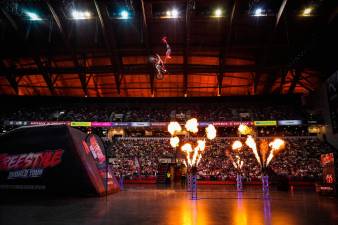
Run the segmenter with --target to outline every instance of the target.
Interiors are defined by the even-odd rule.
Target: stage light
[[[173,18],[177,18],[179,14],[179,13],[177,9],[173,9],[171,12],[171,14]]]
[[[217,8],[214,12],[214,16],[217,17],[221,17],[222,15],[222,10],[218,8],[218,10]]]
[[[121,11],[120,15],[122,19],[128,19],[129,18],[129,14],[126,10],[122,10],[124,11]]]
[[[26,12],[26,14],[29,18],[29,19],[33,21],[38,21],[43,19],[38,15],[36,13],[30,12]]]
[[[170,17],[171,15],[171,11],[168,10],[166,13],[166,16]]]
[[[91,13],[88,11],[80,11],[74,10],[73,9],[72,14],[73,19],[79,20],[90,19],[91,17]]]
[[[310,16],[313,9],[310,7],[306,8],[305,8],[302,15],[305,16]]]
[[[262,9],[261,8],[257,8],[255,11],[255,14],[253,15],[258,16],[262,16]]]

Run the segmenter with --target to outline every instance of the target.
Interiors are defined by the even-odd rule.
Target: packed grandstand
[[[167,131],[165,125],[161,127],[148,127],[144,125],[134,127],[130,123],[139,122],[159,124],[171,121],[182,121],[194,117],[206,123],[213,123],[218,122],[216,140],[209,143],[199,166],[198,179],[203,180],[217,180],[222,181],[235,180],[237,172],[230,159],[226,156],[225,151],[230,148],[234,140],[243,139],[237,129],[237,124],[247,121],[304,121],[297,124],[266,126],[253,126],[258,139],[277,137],[283,137],[286,142],[286,149],[272,162],[270,167],[275,175],[287,177],[292,180],[306,180],[315,181],[320,179],[322,170],[320,163],[320,154],[330,151],[331,146],[318,138],[315,132],[309,132],[309,121],[319,123],[320,119],[307,110],[303,108],[296,102],[288,102],[274,103],[263,101],[251,104],[241,101],[233,102],[209,102],[206,108],[204,103],[153,103],[116,103],[112,104],[106,103],[45,104],[37,110],[34,106],[18,107],[9,108],[2,112],[2,127],[3,133],[19,126],[17,122],[29,125],[29,121],[39,123],[49,122],[92,121],[104,123],[115,122],[119,123],[129,122],[122,132],[115,135],[109,134],[110,127],[91,126],[77,127],[88,133],[93,133],[102,137],[106,145],[112,166],[117,176],[132,180],[148,178],[154,178],[158,175],[161,164],[175,162],[182,168],[182,155],[178,149],[172,148],[169,143],[170,135]],[[261,169],[249,148],[244,148],[242,156],[244,163],[242,173],[245,180],[250,181],[260,179]],[[180,170],[179,176],[184,176],[184,170]],[[232,124],[221,121],[238,121]],[[201,131],[194,136],[202,136]]]

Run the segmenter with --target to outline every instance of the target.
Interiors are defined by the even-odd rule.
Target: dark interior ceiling
[[[337,68],[337,11],[337,1],[327,0],[308,1],[304,0],[225,0],[221,1],[207,0],[109,0],[97,0],[77,1],[73,0],[43,1],[6,0],[1,2],[0,21],[0,95],[41,95],[107,97],[156,97],[254,95],[271,94],[306,93],[313,91]],[[161,41],[162,36],[167,36],[172,49],[172,57],[167,66],[169,73],[163,80],[157,80],[153,67],[148,58],[155,53],[164,56],[165,48]],[[76,20],[71,16],[74,9],[90,12],[90,19]],[[168,18],[165,12],[174,8],[178,10],[178,18]],[[129,12],[129,19],[120,19],[120,13],[123,9]],[[212,14],[217,7],[223,10],[222,17],[216,17]],[[34,12],[40,19],[34,21],[26,12]],[[255,10],[259,7],[263,9],[262,16],[255,16]],[[306,7],[313,9],[308,16],[302,15]]]

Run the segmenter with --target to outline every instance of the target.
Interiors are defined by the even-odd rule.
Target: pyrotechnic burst
[[[255,140],[249,135],[247,138],[246,142],[245,142],[248,147],[251,148],[259,164],[260,164],[262,168],[266,168],[269,164],[273,158],[275,156],[282,150],[285,148],[285,142],[282,140],[278,138],[268,144],[268,140],[262,140],[260,143],[259,147],[260,155],[257,150],[257,146]],[[270,147],[271,149],[268,148]]]
[[[230,150],[226,150],[226,154],[230,159],[234,167],[240,171],[244,163],[241,159],[239,152],[242,147],[243,146],[241,142],[237,140],[238,141],[234,141],[232,145],[232,151],[233,149],[235,156],[235,160],[232,156],[230,152]]]
[[[193,133],[197,133],[198,131],[198,122],[196,118],[191,118],[193,119],[188,120],[185,125],[186,130]]]
[[[242,147],[243,146],[241,142],[237,140],[232,144],[232,149],[235,150],[240,150]]]
[[[235,160],[232,156],[230,152],[230,150],[226,150],[226,152],[227,158],[228,156],[231,161],[234,167],[240,171],[244,163],[241,159],[239,155],[237,153],[235,156]]]
[[[206,142],[205,140],[199,140],[197,141],[199,150],[204,151]]]
[[[234,163],[238,166],[236,168],[240,170],[242,167],[244,163],[241,159],[239,155],[234,156],[236,157],[236,163]]]
[[[182,151],[188,153],[192,152],[192,147],[190,143],[185,143],[181,148]]]
[[[215,128],[214,125],[210,124],[209,124],[207,128],[204,130],[206,130],[207,138],[210,140],[214,139],[216,137],[216,133],[217,133]]]
[[[181,148],[181,149],[186,155],[186,160],[184,164],[189,166],[192,167],[197,167],[202,157],[202,153],[205,149],[206,145],[206,141],[204,140],[197,140],[197,146],[193,148],[191,144],[189,143],[185,143]],[[196,118],[192,118],[186,122],[185,127],[188,132],[197,133],[198,131],[198,122]],[[180,125],[176,122],[170,122],[168,126],[168,131],[173,135],[178,131],[182,130]],[[206,134],[208,139],[214,139],[216,136],[216,130],[214,126],[213,125],[209,125],[206,129]],[[178,137],[173,137],[170,139],[170,143],[172,147],[177,147],[180,141]],[[193,153],[192,155],[190,154]]]
[[[266,166],[268,166],[271,161],[275,155],[276,155],[282,150],[285,148],[285,142],[282,140],[278,138],[273,141],[269,143],[269,145],[271,148],[270,154],[269,155],[267,159]]]
[[[181,148],[182,151],[186,153],[186,160],[188,165],[191,166],[198,166],[199,163],[202,157],[202,152],[204,151],[205,147],[205,141],[203,140],[198,140],[197,142],[198,144],[193,150],[191,144],[189,143],[184,144]],[[193,152],[192,156],[191,158],[191,154]]]
[[[251,148],[254,154],[256,159],[261,166],[262,166],[262,164],[257,150],[257,146],[255,141],[250,134],[247,138],[246,142],[245,142],[248,147]]]
[[[179,123],[177,122],[170,122],[168,126],[168,131],[173,137],[175,133],[176,132],[180,132],[182,129]]]
[[[187,157],[186,156],[187,160],[188,165],[192,165],[191,159],[190,158],[190,154],[193,150],[192,151],[192,147],[190,143],[185,143],[187,144],[184,144],[181,148],[182,151],[186,153]]]
[[[269,153],[269,145],[267,140],[264,139],[260,141],[259,147],[260,157],[261,155],[261,160],[263,164],[265,163],[267,158],[267,154]],[[267,166],[265,165],[264,165],[262,166]]]
[[[179,145],[179,141],[180,141],[178,137],[171,137],[170,140],[170,145],[174,148],[178,146]]]
[[[253,132],[252,128],[251,128],[244,124],[240,124],[238,128],[239,133],[243,135],[248,135],[253,134]]]

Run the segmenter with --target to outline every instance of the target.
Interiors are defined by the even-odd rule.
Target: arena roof
[[[0,95],[41,95],[107,97],[157,97],[250,95],[271,94],[305,93],[315,90],[337,66],[332,53],[337,54],[337,35],[334,30],[337,26],[337,2],[328,0],[309,1],[305,0],[218,0],[117,0],[113,1],[99,0],[74,1],[76,0],[44,1],[5,0],[1,2],[0,21],[1,36],[0,63]],[[169,73],[161,80],[156,79],[154,68],[148,58],[156,53],[164,56],[165,48],[160,39],[167,35],[172,51],[172,57],[167,66]],[[172,10],[176,10],[175,15],[171,14]],[[219,13],[214,14],[217,8]]]

